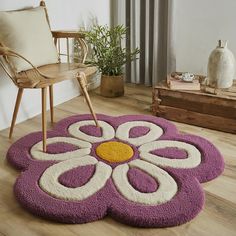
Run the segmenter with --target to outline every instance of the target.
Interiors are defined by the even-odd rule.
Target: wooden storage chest
[[[223,91],[216,95],[207,93],[202,90],[197,91],[171,90],[165,85],[154,87],[153,92],[152,111],[154,115],[178,122],[185,123],[198,126],[231,133],[236,133],[236,85],[226,91]]]

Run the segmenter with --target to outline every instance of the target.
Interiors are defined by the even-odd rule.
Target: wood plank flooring
[[[128,226],[115,221],[109,217],[96,222],[80,225],[72,225],[60,224],[44,220],[34,216],[22,209],[15,199],[13,193],[13,185],[19,173],[6,162],[5,158],[7,150],[12,143],[21,137],[31,132],[40,130],[41,126],[41,118],[38,116],[16,125],[13,138],[10,142],[7,137],[10,129],[0,131],[0,231],[0,235],[11,236],[45,236],[43,235],[73,236],[77,235],[82,236],[148,236],[165,236],[169,235],[174,236],[208,236],[212,235],[217,236],[236,236],[236,135],[215,131],[179,123],[175,123],[181,132],[199,135],[206,138],[215,144],[223,154],[226,164],[225,170],[222,176],[210,182],[203,184],[206,195],[206,201],[204,209],[195,219],[185,225],[164,229],[141,229]],[[91,98],[97,113],[101,113],[111,115],[136,114],[150,114],[151,92],[151,88],[140,86],[128,85],[126,88],[126,93],[124,97],[111,99],[101,97],[97,91],[91,93]],[[88,109],[82,97],[77,97],[55,108],[55,122],[74,114],[81,114],[88,113]],[[48,125],[50,129],[49,121]]]

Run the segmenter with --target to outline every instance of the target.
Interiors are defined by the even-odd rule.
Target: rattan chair
[[[17,96],[10,129],[9,138],[11,138],[16,120],[22,96],[24,89],[41,89],[42,97],[42,124],[43,146],[43,151],[46,152],[47,127],[46,122],[46,108],[47,88],[49,88],[51,122],[54,123],[53,98],[53,84],[66,80],[73,79],[77,79],[79,83],[96,125],[99,126],[87,91],[87,79],[97,73],[97,67],[89,67],[84,64],[87,55],[88,49],[85,39],[85,34],[80,32],[64,31],[52,31],[52,35],[54,39],[54,42],[58,49],[60,56],[66,55],[67,59],[67,63],[63,63],[59,59],[59,63],[41,66],[38,68],[33,65],[28,59],[5,46],[3,42],[0,42],[0,63],[4,70],[18,88],[18,92]],[[71,38],[78,41],[80,48],[80,63],[70,63],[71,59],[69,47],[69,43]],[[18,57],[24,60],[32,66],[33,68],[25,71],[17,72],[12,64],[9,60],[10,57]],[[60,40],[62,39],[66,40],[67,50],[67,54],[62,54],[60,48]],[[39,5],[45,8],[45,16],[49,24],[46,6],[44,1],[41,1]]]

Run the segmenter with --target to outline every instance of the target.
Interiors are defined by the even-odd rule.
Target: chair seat
[[[38,68],[41,73],[49,77],[50,78],[46,78],[40,75],[33,69],[21,72],[17,74],[17,85],[22,88],[41,88],[60,82],[65,80],[76,79],[77,77],[78,72],[84,72],[86,76],[88,79],[92,77],[96,73],[98,69],[97,68],[92,66],[88,66],[84,64],[78,63],[59,63],[57,64],[53,64],[42,66]]]

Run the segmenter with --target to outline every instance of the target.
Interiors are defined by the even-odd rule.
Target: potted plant
[[[124,47],[122,45],[126,35],[127,28],[122,25],[120,25],[110,28],[107,26],[95,26],[88,32],[86,34],[87,41],[91,44],[93,50],[92,51],[91,59],[86,62],[98,68],[102,74],[101,79],[101,88],[100,86],[101,95],[107,97],[116,97],[124,95],[124,66],[127,61],[131,61],[135,59],[137,54],[139,53],[139,49],[137,48],[132,51],[128,50]]]

